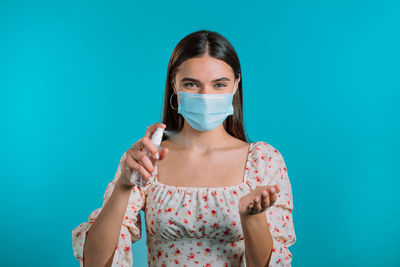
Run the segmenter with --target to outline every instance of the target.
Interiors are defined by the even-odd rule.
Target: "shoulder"
[[[262,141],[257,141],[252,143],[253,147],[253,153],[257,156],[262,158],[263,159],[280,161],[283,160],[283,157],[279,150],[275,147],[265,141],[260,140]]]

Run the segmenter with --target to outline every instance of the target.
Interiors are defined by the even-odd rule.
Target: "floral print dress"
[[[111,266],[129,267],[133,265],[133,261],[131,248],[133,243],[141,238],[141,223],[140,210],[144,210],[147,238],[148,266],[246,266],[244,240],[238,208],[238,202],[240,198],[259,186],[279,184],[280,188],[275,204],[267,209],[265,213],[271,234],[273,238],[273,247],[269,266],[291,266],[292,255],[288,248],[295,243],[296,239],[292,215],[293,205],[292,191],[284,159],[278,150],[265,142],[259,141],[250,144],[245,166],[244,179],[241,184],[225,187],[212,187],[208,188],[190,187],[182,187],[163,184],[157,180],[157,174],[151,177],[145,188],[133,186],[122,225],[119,239]],[[74,255],[83,267],[83,250],[87,231],[96,219],[102,208],[98,208],[89,215],[88,222],[82,223],[72,231],[72,241]],[[122,164],[126,156],[125,152],[121,158],[115,177],[107,186],[103,199],[103,207],[111,195],[116,181],[120,177]]]

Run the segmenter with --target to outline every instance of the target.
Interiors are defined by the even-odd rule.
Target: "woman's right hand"
[[[131,188],[134,184],[130,180],[132,173],[136,171],[147,181],[152,175],[154,171],[157,164],[156,154],[159,153],[158,161],[164,159],[168,152],[168,148],[163,148],[159,152],[155,144],[152,143],[151,138],[152,135],[158,127],[165,129],[167,125],[160,123],[156,123],[149,126],[146,131],[145,135],[135,143],[134,143],[130,149],[126,151],[126,157],[121,170],[121,175],[116,183],[124,188]],[[143,150],[145,147],[147,151],[151,153],[151,158]]]

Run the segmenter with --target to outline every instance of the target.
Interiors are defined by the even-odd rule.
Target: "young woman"
[[[141,238],[141,228],[140,209],[145,212],[149,266],[291,266],[292,256],[288,248],[296,241],[292,215],[293,205],[291,186],[283,157],[278,150],[264,141],[248,142],[244,129],[242,107],[242,80],[239,59],[232,45],[219,33],[202,30],[192,33],[180,41],[173,52],[168,67],[163,116],[163,122],[149,126],[144,136],[122,155],[115,177],[108,185],[103,198],[103,206],[90,214],[89,221],[79,225],[72,231],[74,256],[85,266],[133,266],[131,244]],[[164,135],[160,152],[150,140],[157,126],[176,133],[170,137]],[[144,188],[133,184],[130,179],[132,172],[137,170],[148,181]],[[144,152],[143,147],[152,153],[150,158]]]

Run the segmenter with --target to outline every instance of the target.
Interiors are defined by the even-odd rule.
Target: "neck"
[[[232,137],[224,128],[222,123],[216,128],[210,131],[203,132],[193,129],[185,120],[182,130],[172,138],[177,143],[184,149],[194,150],[200,153],[205,153],[219,148],[223,148],[226,144]]]

